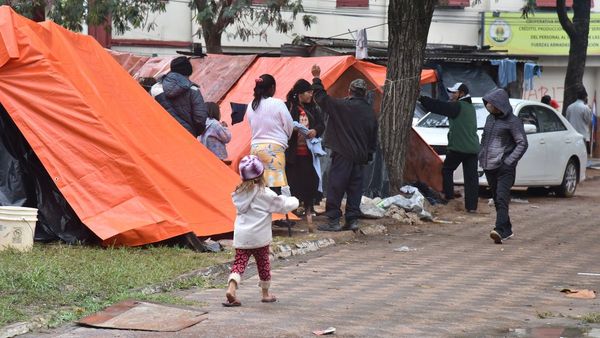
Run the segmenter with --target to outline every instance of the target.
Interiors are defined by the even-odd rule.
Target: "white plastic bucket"
[[[33,208],[10,206],[0,206],[0,251],[8,248],[12,248],[23,251],[28,251],[32,249],[38,210],[39,209]]]

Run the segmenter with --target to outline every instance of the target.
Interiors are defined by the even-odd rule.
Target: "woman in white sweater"
[[[237,212],[234,228],[234,240],[233,245],[236,251],[234,264],[228,279],[228,288],[226,294],[227,301],[223,305],[229,307],[242,305],[236,296],[236,291],[241,281],[241,277],[248,263],[250,256],[254,256],[260,279],[259,286],[262,290],[262,302],[268,303],[275,302],[276,298],[269,291],[271,277],[270,272],[269,250],[272,239],[271,218],[271,213],[286,213],[297,208],[299,204],[298,200],[294,197],[279,196],[269,189],[265,187],[263,177],[265,171],[262,163],[259,158],[253,155],[247,155],[241,161],[239,167],[240,175],[243,181],[231,196]]]
[[[264,177],[266,185],[279,195],[281,194],[281,188],[288,185],[285,173],[285,151],[288,146],[288,141],[293,133],[293,121],[287,107],[283,101],[273,97],[276,90],[276,83],[274,77],[268,74],[264,74],[255,80],[254,99],[248,106],[246,114],[252,131],[251,148],[251,154],[255,155],[260,159],[264,166]]]

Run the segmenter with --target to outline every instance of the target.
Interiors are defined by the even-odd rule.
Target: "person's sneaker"
[[[514,233],[512,231],[511,233],[507,235],[502,237],[502,241],[508,240],[509,239],[513,237],[514,237]]]
[[[502,238],[500,234],[495,230],[492,230],[490,233],[490,238],[493,239],[495,244],[502,244]]]
[[[350,230],[355,231],[359,229],[358,221],[357,219],[353,219],[351,220],[347,220],[342,228],[342,230]]]
[[[318,230],[323,231],[328,231],[337,232],[342,230],[342,228],[339,222],[339,219],[329,219],[329,220],[326,224],[322,224],[317,227]]]
[[[472,210],[468,209],[470,210],[466,210],[466,212],[472,214],[476,214],[477,212],[477,210]]]

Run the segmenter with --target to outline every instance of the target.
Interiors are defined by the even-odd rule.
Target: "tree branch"
[[[565,0],[557,0],[556,9],[559,20],[560,23],[565,32],[571,37],[575,36],[576,32],[575,28],[571,20],[568,18],[565,5]]]

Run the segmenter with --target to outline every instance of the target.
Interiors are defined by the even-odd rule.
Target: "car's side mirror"
[[[527,123],[524,124],[524,129],[526,134],[532,134],[537,132],[537,127],[535,125]]]

